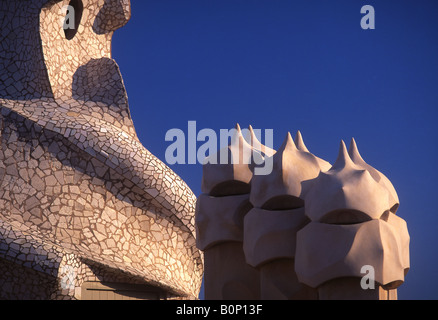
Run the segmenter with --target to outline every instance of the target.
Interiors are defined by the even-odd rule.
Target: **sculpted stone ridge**
[[[114,31],[127,23],[131,16],[130,0],[50,0],[14,1],[0,0],[0,139],[0,221],[4,227],[15,231],[7,232],[0,240],[0,269],[11,270],[10,263],[19,259],[21,266],[44,273],[54,285],[41,291],[19,286],[19,274],[10,279],[15,282],[17,292],[4,290],[1,294],[10,297],[22,297],[26,289],[33,294],[32,298],[81,298],[85,282],[114,280],[133,284],[154,285],[162,298],[181,297],[196,298],[199,292],[203,270],[202,253],[196,248],[194,216],[196,197],[184,181],[143,146],[138,138],[130,115],[127,94],[118,65],[111,57],[111,42]],[[45,259],[52,269],[42,268],[34,262],[35,256],[29,249],[35,247],[47,247]],[[72,284],[66,289],[58,282],[63,267],[72,268],[76,277],[71,278]],[[74,28],[64,27],[75,20]],[[16,243],[14,251],[9,248],[9,243]]]
[[[255,162],[260,163],[263,156],[259,149],[246,141],[242,134],[240,126],[237,124],[235,130],[232,132],[231,141],[228,146],[224,147],[216,153],[206,158],[203,167],[203,173],[201,189],[203,193],[210,194],[225,193],[232,189],[234,193],[245,193],[245,188],[247,188],[252,178],[253,174],[252,169],[250,164]],[[253,140],[256,145],[258,140]],[[253,157],[258,157],[254,161]]]
[[[406,263],[405,252],[400,249],[400,242],[397,235],[400,230],[383,220],[378,219],[367,222],[348,225],[340,225],[312,222],[298,232],[298,243],[296,257],[296,268],[299,280],[308,285],[315,288],[330,280],[338,278],[353,277],[362,278],[361,268],[366,265],[372,265],[375,271],[375,281],[387,288],[397,288],[404,280],[405,273],[409,267]]]
[[[399,199],[396,191],[394,187],[388,178],[382,173],[376,169],[365,162],[359,153],[357,145],[353,137],[352,138],[348,152],[351,159],[355,164],[365,168],[378,183],[388,190],[389,194],[390,210],[391,212],[396,213],[399,205]]]
[[[340,147],[338,158],[332,168],[326,172],[321,172],[316,179],[314,179],[304,198],[306,203],[306,214],[311,220],[330,223],[358,223],[373,219],[379,219],[385,212],[390,210],[389,197],[388,190],[376,181],[367,169],[354,163],[351,159],[343,141]]]
[[[262,207],[267,205],[268,201],[274,201],[279,198],[285,196],[289,196],[297,198],[302,198],[302,182],[310,180],[316,177],[322,169],[320,166],[323,161],[309,152],[302,141],[301,137],[297,139],[298,144],[303,150],[298,149],[289,132],[282,145],[276,153],[272,156],[273,160],[273,169],[271,174],[254,176],[251,182],[251,193],[250,198],[255,207]],[[290,209],[286,203],[284,209]],[[300,207],[299,203],[292,206]],[[267,188],[268,184],[271,187]]]
[[[409,255],[410,238],[406,222],[395,214],[399,204],[397,193],[388,178],[363,160],[353,138],[348,151],[342,140],[336,162],[332,165],[310,153],[299,131],[293,141],[289,132],[282,145],[277,151],[266,149],[257,141],[246,145],[256,146],[256,150],[269,150],[264,155],[264,161],[272,160],[273,166],[270,174],[256,176],[253,163],[246,164],[242,171],[249,172],[244,179],[234,169],[239,168],[236,164],[222,165],[204,164],[203,185],[216,184],[219,176],[228,182],[227,186],[222,185],[222,194],[205,189],[210,192],[199,196],[196,211],[196,231],[205,240],[197,245],[205,253],[205,295],[207,299],[321,299],[367,299],[392,300],[397,299],[397,288],[402,285],[410,268]],[[238,193],[230,185],[243,183],[247,186]],[[371,283],[375,290],[367,287]],[[231,174],[222,175],[223,171]]]

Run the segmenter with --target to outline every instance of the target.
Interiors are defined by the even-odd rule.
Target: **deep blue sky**
[[[300,129],[306,144],[312,153],[332,163],[336,160],[340,139],[348,143],[353,136],[365,160],[389,177],[397,190],[401,204],[398,214],[407,221],[411,239],[411,269],[399,291],[399,299],[438,299],[438,214],[437,210],[438,100],[438,1],[414,0],[405,1],[329,0],[132,0],[132,18],[128,25],[116,32],[113,43],[113,56],[119,64],[127,88],[132,116],[141,141],[150,151],[164,161],[166,148],[171,144],[164,139],[168,129],[177,128],[187,132],[187,121],[196,120],[198,129],[209,128],[216,130],[232,128],[237,122],[243,127],[274,129],[274,147],[279,148],[288,130],[293,134]],[[202,167],[198,164],[170,166],[188,183],[196,195],[200,194]],[[366,4],[373,5],[376,13],[376,30],[361,30],[361,7]]]

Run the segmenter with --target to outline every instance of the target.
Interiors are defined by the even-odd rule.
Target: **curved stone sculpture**
[[[260,152],[249,144],[243,136],[240,126],[237,124],[235,129],[231,129],[231,140],[228,146],[221,149],[216,153],[206,158],[204,162],[201,191],[206,194],[217,196],[224,194],[245,194],[250,192],[249,184],[253,176],[253,168],[255,163],[261,163],[263,158]]]
[[[249,140],[249,144],[253,147],[253,149],[260,151],[261,155],[264,157],[269,157],[273,156],[276,152],[275,150],[261,143],[258,138],[254,131],[253,127],[250,124],[248,129],[250,134],[250,135],[247,139]]]
[[[232,133],[231,140],[228,146],[223,148],[206,159],[203,166],[202,189],[203,194],[198,197],[195,216],[197,235],[197,247],[204,251],[205,271],[204,283],[205,293],[205,298],[211,300],[260,299],[259,281],[259,274],[257,270],[246,263],[243,248],[243,223],[245,215],[253,207],[249,202],[250,181],[253,175],[254,157],[258,157],[259,164],[263,157],[261,153],[246,141],[238,124]]]
[[[394,187],[388,178],[380,172],[365,162],[361,156],[358,150],[357,145],[353,137],[352,138],[348,152],[351,159],[355,164],[362,167],[366,169],[377,182],[382,185],[388,190],[389,194],[390,208],[391,212],[396,213],[399,206],[399,199],[396,191]]]
[[[302,135],[300,131],[297,131],[294,141],[296,146],[298,150],[305,152],[310,153],[304,142]],[[319,164],[320,169],[324,172],[329,170],[332,166],[330,163],[320,158],[315,156],[316,159]]]
[[[229,297],[232,290],[235,294],[233,298],[243,299],[253,293],[253,297],[259,295],[260,299],[377,299],[382,300],[397,299],[397,288],[402,284],[409,269],[409,235],[406,222],[395,214],[399,201],[393,186],[384,175],[363,161],[353,138],[348,152],[342,140],[337,159],[333,166],[309,152],[298,130],[294,142],[289,133],[279,150],[265,149],[256,138],[250,127],[249,144],[235,144],[259,151],[265,160],[272,160],[273,169],[270,175],[247,174],[244,186],[250,187],[249,202],[244,203],[249,194],[239,194],[230,188],[225,188],[229,196],[213,197],[204,194],[199,197],[197,215],[198,247],[206,253],[206,268],[211,268],[205,275],[206,282],[215,283],[206,287],[206,293],[216,292],[212,297],[223,300],[225,287]],[[208,169],[216,184],[221,185],[220,179],[231,181],[234,173],[231,167],[225,171],[222,167],[211,165]],[[376,288],[370,289],[361,285],[365,275],[363,270],[373,270],[368,279]],[[251,172],[251,166],[241,168],[242,172]],[[247,284],[252,281],[253,287]]]
[[[295,266],[299,281],[318,289],[319,299],[397,299],[397,289],[404,281],[404,277],[409,269],[409,237],[406,222],[393,214],[398,206],[398,199],[392,184],[382,174],[361,159],[353,138],[349,154],[342,140],[337,160],[329,172],[321,172],[319,176],[309,183],[309,187],[305,195],[305,213],[313,221],[298,232]],[[373,284],[373,291],[360,283],[364,276],[362,268],[370,268],[372,272],[371,280]]]
[[[304,216],[303,184],[312,179],[320,172],[321,166],[325,169],[330,166],[327,162],[311,154],[305,145],[300,132],[298,131],[294,141],[289,133],[280,149],[272,156],[273,168],[271,174],[262,176],[255,175],[251,183],[251,190],[250,199],[255,208],[249,211],[245,217],[244,226],[244,250],[247,263],[256,267],[260,270],[261,286],[261,299],[316,299],[316,292],[309,287],[299,283],[294,268],[294,263],[297,232],[310,221]]]
[[[309,222],[304,213],[304,208],[299,209],[274,211],[270,210],[265,210],[258,208],[253,208],[246,214],[244,222],[244,250],[247,263],[255,267],[258,267],[273,260],[280,259],[292,259],[295,257],[296,240],[296,233],[301,229]]]
[[[315,178],[321,170],[320,163],[315,156],[307,151],[298,150],[289,132],[279,150],[273,156],[273,169],[271,174],[254,176],[251,182],[251,191],[250,198],[251,202],[255,207],[267,209],[287,209],[303,207],[304,204],[301,198],[302,194],[302,182],[308,180]]]
[[[56,269],[56,251],[63,255],[73,255],[75,263],[71,265],[72,283],[66,290],[53,273],[46,274],[55,285],[47,288],[44,298],[80,298],[84,292],[83,285],[88,281],[111,281],[155,287],[161,298],[179,297],[196,298],[199,292],[203,270],[201,253],[196,247],[194,217],[196,198],[184,181],[145,148],[138,139],[130,116],[127,95],[118,66],[111,56],[111,40],[114,30],[126,24],[130,16],[130,2],[123,0],[54,0],[12,1],[0,0],[1,29],[0,62],[0,127],[1,131],[0,166],[0,222],[15,231],[4,238],[6,243],[16,243],[17,260],[11,250],[0,251],[0,260],[6,265],[12,261],[22,266],[24,270],[33,269],[34,254],[28,250],[29,237],[33,246],[48,247],[47,263]],[[73,6],[76,25],[72,30],[63,29],[63,24],[68,14],[64,8],[68,5]],[[7,292],[9,296],[22,297],[22,292]],[[36,292],[33,298],[42,298]],[[46,272],[39,267],[38,272]]]
[[[244,215],[248,212],[249,203],[247,194],[221,197],[215,197],[203,194],[198,197],[196,211],[197,247],[203,251],[214,245],[219,243],[232,241],[243,242],[243,233],[242,235]]]
[[[373,178],[368,170],[361,166],[357,165],[351,160],[346,148],[345,143],[342,141],[340,146],[338,158],[330,170],[326,172],[322,172],[311,182],[311,186],[306,193],[304,198],[306,203],[306,215],[313,221],[341,224],[350,223],[357,223],[373,219],[379,219],[384,213],[390,209],[388,190],[380,184]]]
[[[373,266],[375,273],[375,281],[388,288],[397,288],[404,280],[406,265],[404,253],[398,238],[398,229],[383,220],[378,219],[362,223],[347,225],[340,225],[312,222],[302,229],[297,236],[298,245],[296,255],[296,270],[300,281],[314,288],[318,287],[327,281],[339,278],[352,277],[358,278],[357,286],[360,290],[360,278],[364,276],[362,272],[362,266]]]
[[[403,219],[395,215],[396,214],[389,213],[386,219],[382,219],[385,221],[392,227],[397,238],[397,248],[399,252],[399,256],[401,257],[401,263],[404,270],[405,277],[410,268],[410,261],[409,250],[410,238],[408,230],[406,221]]]

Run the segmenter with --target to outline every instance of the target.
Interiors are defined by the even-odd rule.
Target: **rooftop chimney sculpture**
[[[404,282],[404,278],[409,269],[409,237],[406,222],[395,214],[400,203],[395,190],[388,178],[363,160],[353,138],[348,151],[342,141],[336,162],[332,165],[309,152],[299,131],[294,141],[288,133],[282,146],[276,151],[262,147],[261,142],[247,143],[238,129],[228,148],[237,160],[237,150],[249,157],[252,150],[253,157],[272,157],[273,169],[269,175],[252,175],[255,165],[238,163],[217,165],[208,163],[208,157],[204,166],[203,186],[209,186],[199,198],[196,213],[197,245],[205,254],[205,299],[245,299],[249,297],[261,299],[373,299],[379,300],[397,299],[397,288]]]
[[[130,115],[126,91],[118,66],[111,56],[111,41],[114,31],[127,23],[131,15],[130,0],[0,0],[0,276],[0,299],[102,299],[135,297],[145,299],[198,298],[203,272],[202,253],[196,248],[194,218],[196,198],[184,181],[140,144]],[[74,20],[74,27],[64,28]]]

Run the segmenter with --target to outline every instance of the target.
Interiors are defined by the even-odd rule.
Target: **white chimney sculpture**
[[[388,178],[363,160],[353,138],[348,151],[342,140],[337,160],[333,165],[309,152],[299,131],[293,141],[290,132],[277,152],[260,144],[250,126],[250,141],[246,141],[238,125],[229,146],[212,156],[218,161],[206,161],[203,167],[202,193],[198,198],[195,218],[198,248],[204,252],[205,271],[204,278],[205,298],[217,300],[243,299],[308,300],[368,299],[377,300],[397,300],[397,288],[404,282],[404,278],[409,269],[409,235],[406,222],[395,214],[400,204],[397,193]],[[254,167],[268,157],[272,157],[273,170],[268,175],[254,175]],[[228,159],[240,160],[221,165],[218,157],[221,151],[228,152]]]

